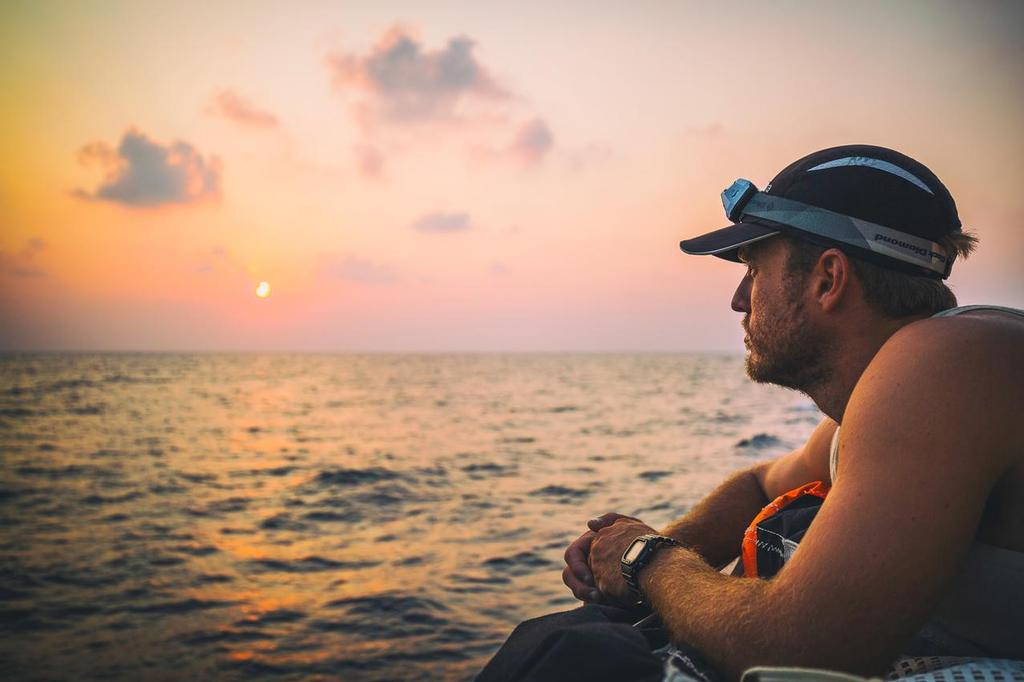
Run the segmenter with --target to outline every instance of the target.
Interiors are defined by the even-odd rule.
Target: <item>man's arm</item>
[[[868,367],[849,402],[844,419],[839,477],[795,555],[771,581],[720,576],[694,553],[681,548],[663,548],[641,574],[642,587],[674,640],[694,645],[731,677],[754,664],[800,665],[872,673],[881,672],[924,621],[943,594],[973,538],[990,488],[1013,463],[1012,444],[1024,437],[1019,417],[1024,369],[1015,344],[973,333],[958,334],[927,321],[906,327],[889,341]],[[611,556],[630,540],[629,522],[620,522],[600,532],[591,551],[610,564],[594,572],[611,571]]]
[[[829,445],[837,424],[826,417],[816,428],[804,446],[779,458],[733,474],[688,513],[667,526],[662,532],[691,547],[711,566],[722,567],[739,555],[743,533],[751,521],[768,501],[805,483],[820,480],[828,481],[828,465]],[[589,601],[599,598],[588,564],[590,547],[597,531],[626,516],[615,514],[606,514],[590,522],[590,529],[570,545],[565,554],[566,567],[563,571],[563,580],[578,599]]]
[[[828,463],[830,442],[837,425],[831,419],[825,418],[819,424],[804,446],[777,459],[734,474],[687,514],[665,528],[663,532],[693,549],[711,566],[720,567],[738,556],[744,531],[763,506],[783,493],[809,482],[829,479]]]

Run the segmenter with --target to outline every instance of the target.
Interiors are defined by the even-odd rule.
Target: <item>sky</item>
[[[718,193],[739,176],[763,186],[785,165],[817,149],[855,142],[893,147],[927,164],[953,192],[964,226],[980,236],[980,247],[948,280],[962,302],[1024,306],[1024,82],[1024,6],[1011,2],[481,2],[4,2],[0,12],[0,350],[287,351],[352,352],[545,351],[743,351],[739,315],[728,308],[741,266],[680,253],[678,240],[726,225]]]

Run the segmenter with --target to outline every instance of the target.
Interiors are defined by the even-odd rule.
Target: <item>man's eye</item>
[[[747,268],[747,276],[751,278],[755,277],[755,269],[752,267],[748,265]]]

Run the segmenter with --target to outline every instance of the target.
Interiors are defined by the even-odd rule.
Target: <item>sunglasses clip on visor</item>
[[[845,246],[855,247],[877,257],[923,268],[933,276],[937,275],[944,279],[949,276],[954,259],[941,245],[924,238],[800,202],[760,192],[748,179],[738,179],[720,195],[729,221],[736,223],[746,218],[751,222],[764,222],[805,232]]]

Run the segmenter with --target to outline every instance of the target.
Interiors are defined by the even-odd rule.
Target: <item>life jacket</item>
[[[744,533],[741,555],[744,576],[766,578],[774,576],[792,556],[824,501],[830,489],[830,484],[817,481],[799,487],[783,494],[764,507],[753,520]]]

